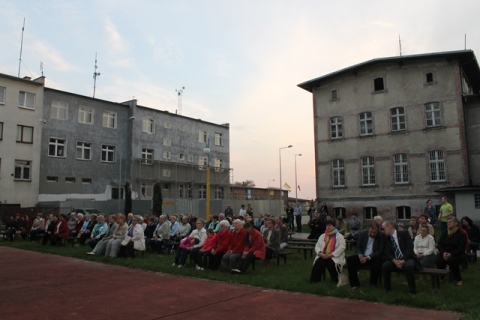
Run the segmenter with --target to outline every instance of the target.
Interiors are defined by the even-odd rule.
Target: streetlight
[[[122,131],[119,127],[120,131],[120,137],[118,154],[119,156],[119,173],[118,192],[117,209],[119,213],[120,211],[120,207],[121,189],[122,169],[122,156],[121,152],[122,150],[121,148],[123,141],[122,142],[123,136],[123,129]],[[121,124],[131,121],[135,119],[135,116],[131,116],[126,120],[120,123]],[[126,211],[124,214],[127,215]]]
[[[295,200],[296,205],[298,201],[297,193],[298,189],[297,178],[297,161],[296,163],[297,156],[302,156],[302,154],[295,154],[295,188],[296,192],[295,195],[296,201]]]
[[[280,193],[281,209],[282,211],[283,201],[283,196],[282,187],[283,189],[282,182],[282,174],[281,157],[281,150],[283,149],[290,148],[293,146],[291,145],[286,146],[288,147],[283,147],[279,148],[279,157],[280,175]]]

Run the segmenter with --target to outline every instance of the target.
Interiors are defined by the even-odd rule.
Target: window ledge
[[[405,130],[400,130],[392,131],[388,134],[391,135],[396,135],[405,134],[409,134],[409,130],[408,132],[405,128]]]
[[[391,184],[391,187],[409,187],[413,186],[413,184],[409,182],[410,183],[395,183]]]
[[[425,86],[429,86],[438,84],[437,83],[437,81],[433,81],[429,82],[425,82],[424,85]]]
[[[430,181],[425,184],[428,185],[440,185],[444,184],[448,185],[450,184],[449,181],[445,180],[446,181]]]
[[[425,128],[421,130],[425,132],[427,131],[434,130],[445,130],[446,128],[446,126],[440,125],[438,126],[425,127]]]
[[[35,108],[31,108],[23,106],[17,106],[21,109],[33,111],[35,111]]]
[[[356,138],[358,139],[365,139],[372,138],[376,138],[376,134],[372,133],[374,134],[370,134],[360,135]]]
[[[363,185],[359,186],[359,188],[364,189],[370,189],[379,188],[379,186],[375,184],[376,185]]]
[[[329,189],[333,190],[348,189],[348,187],[346,186],[333,186]]]
[[[384,89],[382,90],[377,90],[372,92],[372,95],[386,93],[388,93],[388,89]]]
[[[333,142],[344,141],[347,139],[343,137],[340,138],[331,138],[330,137],[329,142]]]
[[[336,99],[331,99],[328,101],[332,102],[336,102],[340,100],[340,98],[334,98]]]

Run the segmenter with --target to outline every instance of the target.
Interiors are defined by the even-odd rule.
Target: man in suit
[[[359,287],[358,269],[363,266],[370,267],[370,284],[373,286],[377,286],[380,272],[383,260],[384,244],[384,237],[383,233],[379,231],[377,223],[373,220],[369,225],[369,229],[359,233],[356,249],[356,254],[348,257],[347,262],[350,286],[353,288]]]
[[[413,249],[413,242],[408,232],[406,231],[398,231],[396,230],[393,222],[389,221],[385,221],[382,225],[385,236],[385,257],[386,261],[382,264],[382,275],[384,283],[384,286],[387,292],[391,291],[391,271],[403,271],[405,274],[411,295],[416,293],[415,280],[415,273],[414,275],[415,268],[422,269],[420,262],[417,259]]]

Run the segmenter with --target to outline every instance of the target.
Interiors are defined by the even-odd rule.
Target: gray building
[[[432,198],[435,204],[440,204],[440,192],[447,195],[455,206],[457,215],[469,215],[480,221],[480,128],[480,106],[479,102],[480,82],[480,70],[473,51],[458,51],[384,58],[367,61],[297,85],[313,94],[317,197],[326,202],[335,215],[348,215],[356,211],[367,220],[378,214],[390,219],[403,220],[420,213],[427,199]]]

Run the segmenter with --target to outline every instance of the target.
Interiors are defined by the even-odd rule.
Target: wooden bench
[[[422,275],[431,276],[431,281],[432,291],[437,292],[440,287],[440,281],[441,277],[445,277],[449,274],[449,270],[445,269],[425,268],[423,268],[423,269],[419,271],[415,271],[415,273]]]
[[[290,245],[286,248],[293,249],[297,249],[299,253],[301,249],[302,250],[304,251],[304,258],[306,261],[307,257],[307,252],[310,252],[310,257],[313,258],[313,256],[314,246],[302,245]]]
[[[285,265],[287,262],[287,255],[291,254],[293,252],[289,251],[285,251],[281,249],[281,250],[274,252],[274,256],[276,257],[277,261],[277,266],[279,266],[280,262],[280,258],[284,258],[283,259]]]
[[[74,246],[76,241],[77,237],[65,237],[64,239],[63,237],[61,244],[62,242],[63,246],[66,246],[67,243],[71,243],[72,247]]]
[[[357,240],[349,240],[345,239],[346,245],[346,249],[349,250],[353,250],[357,243]]]

